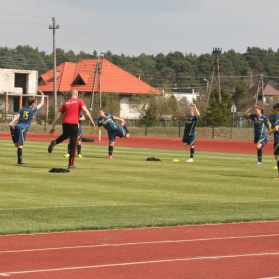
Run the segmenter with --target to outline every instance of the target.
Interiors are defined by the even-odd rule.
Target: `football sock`
[[[262,149],[259,149],[257,153],[258,153],[258,162],[262,162]]]
[[[70,144],[68,144],[68,154],[70,154]]]
[[[22,163],[22,148],[18,148],[17,151],[18,159],[18,163]]]
[[[109,156],[111,156],[113,152],[113,146],[109,146],[108,148]]]
[[[77,150],[78,154],[81,154],[81,145],[77,145]]]
[[[278,174],[279,172],[279,161],[277,161],[277,162]]]
[[[194,148],[190,148],[190,158],[193,158],[194,156]]]

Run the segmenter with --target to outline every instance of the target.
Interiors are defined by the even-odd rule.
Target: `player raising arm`
[[[188,144],[190,147],[190,159],[189,159],[185,162],[193,162],[194,160],[194,155],[196,135],[195,129],[198,118],[200,115],[200,114],[195,104],[192,104],[190,108],[188,110],[188,115],[186,116],[186,120],[184,130],[183,138],[182,139],[183,145],[185,148]]]
[[[32,97],[28,98],[27,103],[27,105],[22,107],[9,124],[10,129],[14,145],[18,148],[17,151],[18,160],[17,164],[21,165],[25,164],[22,160],[22,151],[27,131],[28,131],[33,119],[34,114],[44,105],[44,95],[42,91],[38,91],[41,96],[41,101],[37,107],[35,103],[36,97]],[[16,121],[18,121],[16,125],[14,126],[13,126]]]

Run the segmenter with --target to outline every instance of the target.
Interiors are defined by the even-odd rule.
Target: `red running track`
[[[116,230],[71,232],[29,235],[12,235],[0,237],[0,277],[16,278],[41,279],[47,278],[58,279],[92,278],[97,279],[148,279],[217,278],[235,279],[264,278],[279,278],[279,221],[275,222],[262,222],[172,227]]]

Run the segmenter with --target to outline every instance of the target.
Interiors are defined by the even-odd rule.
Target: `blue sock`
[[[109,154],[109,156],[111,156],[113,152],[113,146],[109,146],[108,148]]]
[[[258,153],[257,151],[258,157],[258,162],[262,162],[262,149],[258,149]]]
[[[77,145],[77,149],[78,155],[81,154],[81,145]]]
[[[194,156],[194,148],[190,148],[190,158],[193,158]]]
[[[18,148],[17,151],[18,159],[18,163],[21,164],[22,162],[22,148]]]

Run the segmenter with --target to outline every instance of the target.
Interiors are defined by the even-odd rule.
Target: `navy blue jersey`
[[[279,143],[279,129],[278,131],[274,133],[274,141],[275,143]],[[277,114],[274,118],[274,126],[279,126],[279,114]]]
[[[254,136],[255,138],[259,138],[263,136],[266,136],[266,128],[269,122],[268,118],[264,115],[262,115],[259,117],[255,114],[251,114],[250,117],[254,124]]]
[[[18,123],[14,126],[19,126],[27,132],[32,122],[34,114],[37,112],[37,107],[28,107],[24,106],[20,109],[19,113],[20,115]]]
[[[105,117],[100,117],[98,120],[98,127],[102,127],[102,126],[106,129],[108,133],[114,132],[114,131],[118,130],[119,126],[119,124],[115,123],[113,120],[114,116],[111,114],[109,113],[104,116]]]
[[[195,135],[195,130],[196,124],[198,120],[198,119],[195,114],[194,116],[193,114],[193,116],[187,115],[184,129],[184,136],[191,136]]]

